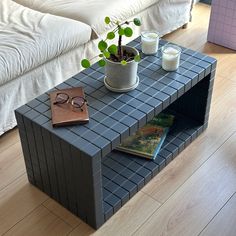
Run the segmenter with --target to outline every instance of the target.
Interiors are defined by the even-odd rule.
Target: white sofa
[[[81,70],[80,62],[81,58],[93,58],[97,53],[97,45],[98,37],[104,36],[109,29],[104,23],[104,17],[109,16],[113,19],[122,21],[130,18],[139,17],[142,21],[142,27],[134,27],[135,30],[133,38],[138,36],[143,29],[155,29],[159,31],[161,35],[168,33],[184,25],[189,21],[190,13],[191,0],[121,0],[112,1],[108,0],[43,0],[1,0],[0,5],[0,135],[17,125],[14,115],[14,109],[22,105],[72,76]]]

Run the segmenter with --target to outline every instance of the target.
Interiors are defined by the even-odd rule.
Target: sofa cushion
[[[69,0],[71,1],[65,0],[14,0],[17,2],[36,10],[53,14],[69,18],[76,20],[81,21],[91,26],[97,36],[103,34],[107,29],[104,20],[105,16],[109,16],[114,20],[125,20],[134,15],[154,4],[160,0],[112,0]]]
[[[13,79],[62,54],[90,40],[91,36],[91,27],[81,22],[57,16],[38,12],[20,5],[10,0],[1,0],[0,3],[0,85],[1,85]]]

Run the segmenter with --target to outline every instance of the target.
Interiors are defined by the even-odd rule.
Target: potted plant
[[[131,21],[126,21],[122,23],[118,22],[112,22],[109,17],[105,17],[105,23],[108,24],[112,23],[116,25],[116,26],[112,31],[108,32],[105,40],[100,40],[98,43],[98,49],[102,52],[98,55],[100,59],[98,63],[101,67],[105,65],[105,75],[104,82],[106,87],[110,90],[117,92],[122,92],[129,91],[134,89],[138,86],[139,80],[137,75],[138,63],[140,61],[140,57],[139,53],[135,48],[128,46],[122,45],[122,36],[131,37],[133,34],[133,30],[129,26],[132,22],[137,26],[141,26],[141,21],[137,18],[135,18]],[[83,59],[80,64],[85,68],[90,67],[90,61],[87,59]],[[108,40],[113,40],[116,36],[118,33],[118,44],[116,45],[114,44],[108,45]]]

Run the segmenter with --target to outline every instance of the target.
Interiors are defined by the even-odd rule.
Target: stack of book
[[[129,137],[116,148],[117,150],[149,159],[150,159],[154,160],[159,152],[164,141],[170,128],[173,124],[174,120],[174,116],[170,114],[160,113],[159,115],[155,117],[143,127],[140,129],[133,135]]]

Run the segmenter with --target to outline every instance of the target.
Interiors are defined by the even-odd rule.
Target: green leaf
[[[127,37],[131,37],[133,35],[133,31],[130,27],[126,27],[124,30],[125,36]]]
[[[110,57],[110,53],[108,51],[104,51],[103,54],[106,58],[109,58]]]
[[[98,46],[99,50],[103,52],[107,47],[108,46],[106,42],[103,40],[101,40],[98,44]]]
[[[110,19],[107,15],[107,17],[105,17],[105,23],[108,24],[112,21]]]
[[[100,67],[104,67],[106,65],[106,61],[102,59],[98,61],[98,63]]]
[[[140,54],[137,54],[134,58],[135,62],[139,62],[141,59]]]
[[[140,19],[136,18],[135,17],[133,21],[136,26],[141,26],[141,22]]]
[[[102,59],[103,55],[104,54],[99,54],[99,58],[100,56]]]
[[[87,68],[91,67],[90,66],[90,64],[89,60],[85,59],[84,58],[81,62],[82,67]]]
[[[109,32],[107,35],[107,39],[111,40],[115,38],[115,33],[113,32]]]
[[[112,45],[108,47],[108,50],[110,54],[114,54],[115,56],[116,52],[117,54],[118,48],[115,44],[112,44]]]
[[[121,28],[118,30],[118,34],[121,36],[125,34],[124,30],[125,29]]]
[[[127,61],[123,60],[121,61],[121,65],[126,65],[127,63]]]

